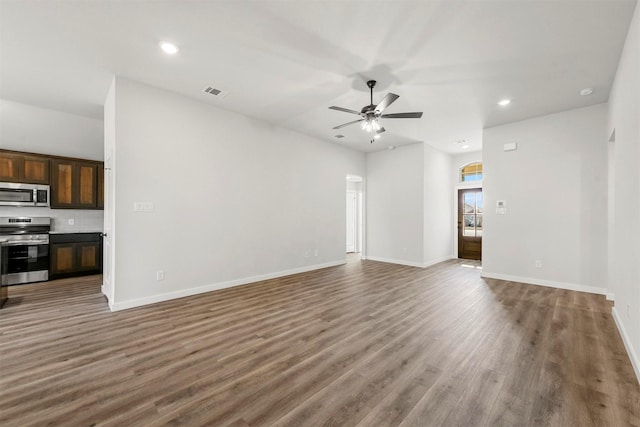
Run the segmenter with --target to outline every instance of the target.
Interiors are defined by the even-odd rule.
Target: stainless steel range
[[[51,219],[47,217],[0,217],[0,238],[4,240],[2,254],[2,284],[11,285],[49,280],[49,233],[51,226]]]

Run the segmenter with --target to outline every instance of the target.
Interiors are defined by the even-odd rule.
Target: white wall
[[[115,182],[115,271],[113,308],[118,309],[191,294],[293,272],[345,262],[345,177],[348,172],[364,176],[365,167],[363,154],[174,94],[124,79],[115,78],[115,161],[113,171]],[[154,213],[133,212],[133,202],[153,202]],[[157,270],[164,270],[165,281],[156,281]]]
[[[103,158],[103,121],[0,99],[0,148],[18,151],[100,160]],[[52,218],[52,230],[68,232],[102,231],[103,212],[95,210],[75,210],[0,206],[0,216],[48,216]],[[74,225],[69,225],[69,219],[74,219]]]
[[[604,293],[607,286],[607,141],[605,134],[606,104],[598,105],[540,117],[484,130],[483,145],[485,217],[483,241],[483,276]],[[496,215],[495,206],[497,200],[507,200],[507,215]],[[503,143],[518,143],[517,151],[503,152]],[[535,260],[542,261],[542,268],[535,268]]]
[[[12,150],[97,160],[103,160],[103,121],[95,119],[0,99],[0,148]]]
[[[452,167],[452,160],[451,156],[429,146],[425,144],[424,149],[424,236],[423,265],[428,266],[449,259],[453,256],[453,226],[452,189],[453,183],[450,172]]]
[[[613,145],[612,174],[614,181],[610,187],[615,196],[611,198],[612,204],[610,211],[613,217],[610,223],[611,243],[609,250],[611,272],[609,276],[611,292],[615,299],[614,316],[622,334],[638,378],[640,380],[640,232],[638,225],[640,207],[640,52],[640,7],[636,6],[635,11],[618,67],[609,100],[607,137],[615,131],[615,141]]]
[[[367,259],[419,266],[423,265],[423,241],[424,231],[423,227],[425,148],[423,143],[398,147],[394,150],[385,150],[367,154],[366,161],[367,176],[366,181],[366,255]]]

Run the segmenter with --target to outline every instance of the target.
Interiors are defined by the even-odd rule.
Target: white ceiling
[[[98,118],[113,74],[117,74],[329,141],[367,152],[422,141],[451,154],[481,149],[481,128],[606,101],[636,1],[481,1],[235,1],[59,1],[0,0],[0,98]],[[327,109],[332,105],[358,110],[369,103],[367,79],[377,79],[374,104],[390,91],[401,96],[386,112],[424,111],[423,119],[382,120],[387,132],[375,143],[356,125],[335,132],[332,127],[358,118],[352,115]],[[173,40],[181,50],[174,58],[163,55],[158,46],[159,40]],[[222,101],[200,92],[208,84],[229,92]],[[514,100],[507,108],[498,107],[495,102],[506,97]],[[578,92],[585,87],[595,88],[592,96],[582,97]],[[471,148],[464,150],[456,141],[467,140]],[[346,138],[333,138],[339,132]]]

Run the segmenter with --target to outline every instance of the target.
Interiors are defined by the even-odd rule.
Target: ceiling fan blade
[[[347,126],[363,121],[365,119],[361,119],[357,120],[340,125],[337,126],[332,128],[333,129],[340,129]]]
[[[407,113],[400,113],[384,114],[379,117],[383,118],[421,118],[423,114],[422,112],[411,112]]]
[[[386,131],[387,130],[383,127],[381,127],[377,132],[377,134],[380,134]]]
[[[394,102],[399,98],[399,95],[394,94],[392,93],[388,93],[376,107],[375,110],[379,112],[381,112]]]
[[[330,109],[337,110],[337,111],[341,111],[358,115],[360,115],[360,112],[357,111],[344,108],[335,106],[332,106],[328,108]]]

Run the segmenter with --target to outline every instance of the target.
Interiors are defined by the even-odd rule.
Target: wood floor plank
[[[0,422],[1,426],[53,425],[144,426],[184,425],[231,426],[238,427],[312,425],[405,426],[640,426],[640,388],[611,314],[611,305],[603,296],[481,278],[477,262],[451,260],[425,269],[360,260],[353,256],[343,265],[112,313],[100,292],[101,275],[10,287],[10,300],[0,312]]]

